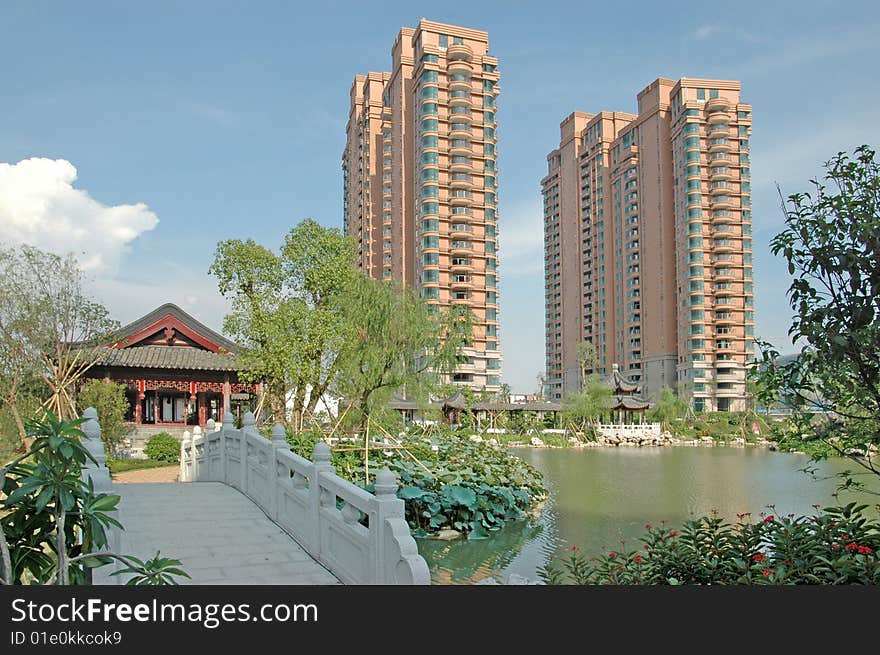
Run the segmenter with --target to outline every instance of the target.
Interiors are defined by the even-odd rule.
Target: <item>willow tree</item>
[[[581,391],[569,394],[563,402],[562,413],[563,420],[568,423],[573,423],[579,426],[581,430],[585,430],[590,425],[596,423],[599,418],[608,411],[608,404],[613,392],[610,386],[603,381],[598,374],[593,373],[586,378]]]
[[[337,299],[347,294],[355,277],[355,243],[336,229],[323,227],[313,220],[305,219],[288,233],[278,254],[252,240],[230,240],[219,242],[210,272],[217,277],[220,293],[232,302],[232,312],[224,318],[224,331],[244,347],[241,358],[245,368],[239,375],[244,381],[264,383],[269,408],[275,420],[287,422],[286,404],[292,404],[292,423],[297,428],[312,414],[337,371],[341,342],[347,332],[344,324],[346,317],[338,311]]]
[[[20,391],[27,378],[36,378],[44,384],[47,390],[44,406],[62,419],[76,417],[75,388],[95,362],[98,353],[119,327],[118,323],[110,318],[108,310],[85,291],[85,278],[73,254],[62,257],[24,244],[16,249],[0,249],[0,376],[4,402],[14,416],[20,432],[24,436],[23,422],[18,409]]]
[[[354,282],[351,292],[340,298],[339,309],[348,319],[348,331],[341,357],[336,389],[349,403],[354,419],[363,425],[374,411],[389,400],[394,392],[404,390],[408,397],[419,400],[440,386],[462,360],[462,348],[470,344],[473,333],[473,318],[466,306],[456,304],[441,312],[434,313],[426,302],[410,288],[404,288],[395,282],[377,281],[359,275]]]

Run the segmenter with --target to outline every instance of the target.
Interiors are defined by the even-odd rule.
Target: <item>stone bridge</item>
[[[153,557],[158,549],[163,557],[178,558],[192,579],[178,581],[200,584],[430,584],[430,574],[405,521],[403,501],[397,498],[397,477],[386,469],[377,473],[374,495],[338,476],[330,462],[330,447],[322,441],[315,446],[311,461],[291,452],[282,425],[274,425],[271,440],[258,433],[252,413],[245,415],[242,429],[233,428],[233,416],[227,413],[219,430],[211,421],[203,434],[197,430],[182,441],[179,484],[111,484],[96,413],[91,407],[83,414],[86,446],[99,463],[82,469],[84,478],[92,478],[96,490],[121,495],[118,518],[125,530],[112,532],[110,550],[142,559]],[[121,584],[123,576],[110,576],[113,566],[104,566],[95,573],[96,584]]]

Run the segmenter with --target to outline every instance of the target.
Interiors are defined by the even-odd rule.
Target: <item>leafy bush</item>
[[[386,451],[374,449],[369,452],[369,468],[371,476],[385,466],[398,474],[400,481],[398,496],[405,501],[407,521],[418,537],[444,529],[453,529],[466,534],[472,539],[482,538],[502,527],[507,521],[520,518],[532,505],[546,494],[540,473],[504,448],[471,441],[468,437],[445,430],[434,434],[410,434],[399,437],[402,448],[392,448]],[[340,475],[372,491],[372,479],[367,483],[363,450],[357,448],[358,442],[342,443],[333,452],[331,461]],[[287,435],[292,451],[308,459],[321,434],[305,432]]]
[[[154,435],[149,438],[144,449],[145,454],[151,459],[162,462],[173,463],[178,463],[181,445],[179,440],[168,433],[162,432]]]
[[[863,513],[867,506],[852,503],[844,507],[827,508],[814,516],[764,516],[756,523],[750,522],[744,514],[735,526],[715,517],[703,517],[686,523],[680,531],[646,525],[646,536],[641,539],[642,550],[612,551],[604,555],[588,559],[574,548],[571,556],[543,568],[540,575],[546,584],[575,584],[680,585],[693,584],[722,585],[783,584],[857,584],[880,585],[880,520],[866,518]]]

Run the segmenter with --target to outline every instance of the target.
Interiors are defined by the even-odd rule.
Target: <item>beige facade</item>
[[[397,280],[416,289],[437,312],[451,304],[465,304],[476,319],[473,340],[463,352],[468,359],[452,376],[455,383],[496,393],[501,387],[501,363],[498,296],[498,269],[496,109],[499,76],[497,59],[488,54],[488,33],[421,19],[416,29],[402,28],[392,48],[392,72],[357,75],[352,86],[346,148],[343,154],[344,192],[344,230],[358,241],[360,267],[375,279]]]
[[[607,374],[615,363],[651,395],[666,385],[686,395],[697,410],[736,410],[744,408],[746,364],[754,331],[749,150],[751,107],[740,102],[740,82],[684,78],[676,81],[659,78],[638,94],[638,115],[607,111],[596,114],[573,113],[561,123],[561,144],[548,155],[548,173],[543,179],[545,242],[546,396],[557,401],[579,388],[581,371],[576,348],[581,341],[591,342],[596,350],[598,374]]]

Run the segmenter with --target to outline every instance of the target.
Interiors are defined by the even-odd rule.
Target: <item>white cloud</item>
[[[45,250],[62,254],[75,252],[84,271],[103,274],[115,272],[127,246],[140,235],[154,228],[159,222],[155,214],[143,203],[108,206],[96,201],[84,190],[74,188],[77,172],[75,166],[65,159],[30,158],[13,164],[0,163],[0,239],[14,245],[26,243]]]
[[[693,37],[700,39],[705,39],[720,31],[718,25],[702,25],[696,29],[693,33]]]

